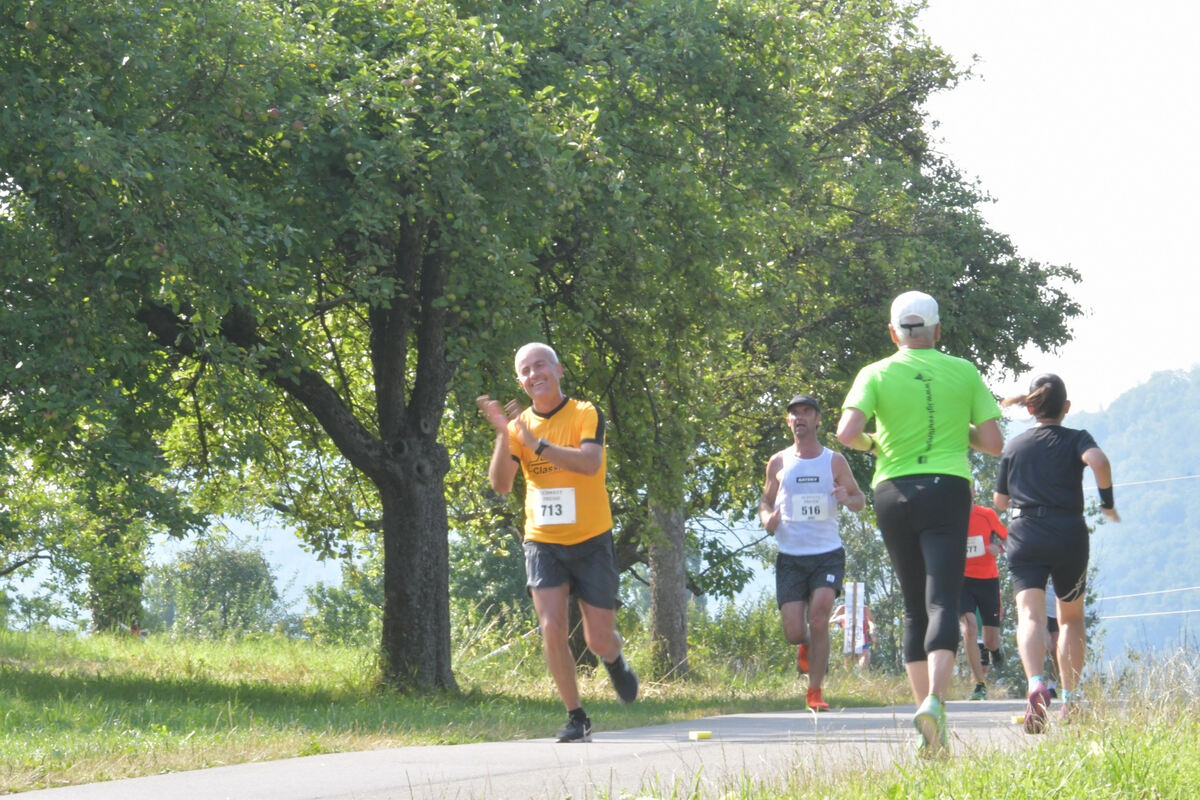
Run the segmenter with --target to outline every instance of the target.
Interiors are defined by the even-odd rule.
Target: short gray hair
[[[553,348],[546,344],[539,342],[530,342],[519,348],[514,356],[514,371],[517,372],[519,361],[528,353],[535,350],[543,350],[547,352],[551,359],[552,363],[558,364],[559,362],[557,355]]]
[[[898,340],[903,343],[916,342],[933,342],[935,337],[936,325],[932,326],[909,326],[893,325],[893,329],[895,330]]]

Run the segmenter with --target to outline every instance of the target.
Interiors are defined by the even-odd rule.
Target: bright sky
[[[1084,278],[1071,292],[1089,314],[1074,325],[1075,339],[1055,355],[1029,355],[1033,373],[991,388],[1001,395],[1023,392],[1033,374],[1053,370],[1064,378],[1076,410],[1098,411],[1157,371],[1188,368],[1200,362],[1200,346],[1190,333],[1200,315],[1200,278],[1196,271],[1200,163],[1200,4],[1191,0],[1003,0],[932,0],[920,19],[931,40],[965,66],[977,54],[976,76],[933,99],[928,108],[941,151],[997,201],[983,209],[991,228],[1010,236],[1021,256],[1038,262],[1072,265]]]

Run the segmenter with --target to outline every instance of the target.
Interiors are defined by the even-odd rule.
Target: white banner
[[[849,582],[844,584],[845,602],[844,631],[844,643],[843,650],[845,654],[855,654],[860,649],[863,641],[865,626],[865,607],[866,603],[865,582]]]

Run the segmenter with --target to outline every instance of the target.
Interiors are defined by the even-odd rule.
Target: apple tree
[[[515,80],[522,52],[479,19],[460,19],[448,3],[317,2],[294,7],[218,1],[160,16],[140,2],[90,2],[10,6],[0,60],[7,76],[0,161],[8,198],[3,226],[7,348],[21,371],[4,375],[7,425],[54,413],[73,442],[89,409],[130,408],[142,417],[141,434],[157,434],[137,452],[166,458],[178,479],[203,486],[195,495],[210,510],[235,513],[263,501],[304,521],[316,539],[343,525],[378,523],[382,531],[385,592],[381,642],[386,680],[403,687],[450,686],[444,478],[450,462],[438,435],[453,377],[511,357],[512,327],[528,305],[529,243],[544,236],[541,207],[586,153],[587,121],[540,95],[526,96]],[[34,443],[49,425],[20,430],[21,440]]]

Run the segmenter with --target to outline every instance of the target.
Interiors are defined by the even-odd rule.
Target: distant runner
[[[959,608],[964,650],[975,681],[975,686],[969,700],[983,700],[987,698],[986,678],[989,665],[993,663],[999,666],[1003,660],[1000,625],[1002,613],[999,573],[996,558],[1002,552],[1007,530],[994,510],[985,506],[973,505],[967,533],[967,556]],[[977,645],[981,627],[982,640]]]
[[[863,624],[855,639],[853,651],[845,654],[845,665],[848,671],[857,655],[858,667],[860,672],[865,672],[869,669],[871,657],[871,647],[876,628],[869,605],[863,603]],[[853,620],[847,623],[847,610],[845,604],[840,604],[834,611],[830,623],[842,628],[844,637],[852,636],[849,626],[853,625]]]
[[[776,589],[783,630],[787,641],[798,646],[798,667],[810,677],[805,701],[814,712],[830,709],[822,694],[822,684],[827,668],[830,651],[829,619],[834,601],[841,591],[845,568],[845,553],[839,531],[838,504],[856,512],[865,506],[865,498],[843,456],[824,447],[816,437],[821,418],[820,404],[808,394],[795,395],[788,403],[786,419],[793,436],[793,445],[774,454],[768,463],[759,513],[764,528],[775,536],[779,551],[776,563]]]
[[[1051,699],[1042,672],[1046,654],[1046,579],[1053,578],[1060,627],[1058,649],[1064,717],[1068,717],[1080,699],[1078,686],[1086,655],[1084,604],[1089,550],[1089,532],[1084,516],[1083,467],[1091,467],[1100,493],[1102,514],[1114,522],[1120,519],[1114,504],[1111,467],[1107,457],[1087,431],[1068,428],[1061,424],[1071,406],[1063,380],[1052,373],[1034,378],[1029,393],[1005,400],[1005,405],[1024,404],[1038,425],[1015,438],[1003,450],[994,498],[997,509],[1012,509],[1008,555],[1018,614],[1018,648],[1028,680],[1028,701],[1024,723],[1027,733],[1043,732]]]
[[[1059,628],[1057,616],[1057,599],[1053,586],[1053,579],[1047,582],[1046,595],[1047,632],[1046,641],[1047,651],[1045,680],[1049,694],[1052,699],[1058,699],[1057,681],[1060,670],[1058,664],[1057,650],[1059,635]]]

